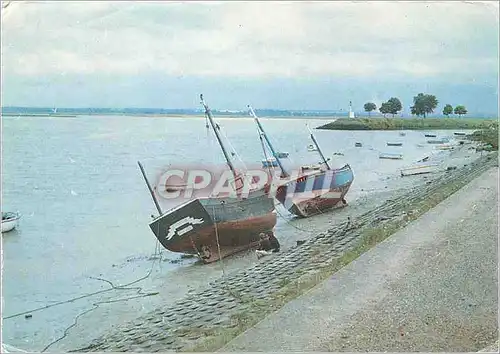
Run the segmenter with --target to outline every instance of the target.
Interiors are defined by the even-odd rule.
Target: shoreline
[[[466,184],[487,167],[497,163],[495,154],[489,154],[470,164],[428,179],[421,186],[393,193],[391,199],[384,201],[372,210],[365,210],[355,217],[354,226],[342,221],[329,230],[307,240],[305,244],[294,247],[276,257],[266,259],[246,269],[234,272],[213,282],[209,286],[195,291],[177,301],[174,305],[160,308],[104,334],[76,351],[171,350],[193,351],[218,349],[237,335],[253,325],[270,311],[277,309],[306,291],[365,251],[429,209]]]
[[[411,130],[469,130],[488,129],[491,127],[498,129],[498,119],[470,118],[353,118],[347,119],[338,119],[335,121],[318,127],[315,129],[328,130],[357,130]]]

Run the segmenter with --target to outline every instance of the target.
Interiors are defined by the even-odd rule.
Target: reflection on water
[[[4,298],[3,317],[109,287],[107,283],[89,277],[103,277],[115,284],[123,284],[143,276],[151,267],[157,241],[147,226],[155,209],[137,165],[138,159],[150,170],[172,163],[224,163],[223,156],[212,132],[206,130],[204,119],[194,118],[84,117],[74,118],[43,118],[39,117],[3,118],[3,172],[2,210],[19,211],[22,215],[18,229],[3,236],[2,243],[4,255],[3,294]],[[423,157],[433,147],[425,145],[424,133],[408,131],[404,138],[397,132],[374,132],[316,131],[315,135],[330,163],[335,168],[349,162],[356,177],[346,199],[352,204],[362,195],[375,190],[383,190],[397,174],[400,168]],[[102,306],[79,320],[78,335],[60,344],[60,348],[86,341],[107,325],[136,317],[137,313],[174,300],[193,288],[219,276],[222,272],[221,263],[202,266],[193,259],[179,260],[179,255],[163,250],[161,261],[157,260],[151,276],[139,285],[159,291],[159,295],[140,301],[120,303],[106,307]],[[91,298],[34,313],[30,320],[21,316],[4,321],[3,335],[8,344],[38,351],[61,334],[78,313],[91,307],[96,298]],[[289,164],[308,164],[320,162],[318,153],[306,151],[309,141],[306,121],[312,127],[324,124],[325,120],[309,119],[260,119],[277,150],[290,152]],[[228,147],[236,152],[235,165],[260,164],[263,154],[255,123],[250,119],[217,119],[232,144]],[[293,220],[284,209],[278,207],[279,217],[276,234],[285,249],[294,245],[296,240],[305,238],[328,227],[331,221],[327,214],[304,220]],[[256,261],[254,254],[246,252],[227,259],[224,266],[226,272],[248,266]],[[402,152],[405,159],[391,161],[378,159],[379,152]],[[403,141],[403,147],[386,147],[386,141]],[[363,142],[363,147],[355,148],[355,142]],[[112,297],[130,295],[113,292]]]

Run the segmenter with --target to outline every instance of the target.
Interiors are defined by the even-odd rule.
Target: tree
[[[391,113],[391,108],[389,103],[387,102],[385,102],[381,104],[381,106],[379,110],[384,116],[385,119],[386,115],[386,114]]]
[[[462,105],[455,106],[454,113],[459,115],[460,118],[463,115],[467,114],[468,111],[467,111],[466,107]]]
[[[450,104],[446,104],[443,110],[443,114],[447,117],[451,114],[453,114],[453,108]]]
[[[389,107],[389,112],[387,113],[391,113],[393,116],[394,117],[398,112],[402,110],[402,106],[401,102],[398,98],[394,97],[391,97],[387,102],[387,103]]]
[[[365,102],[364,107],[365,111],[369,113],[369,116],[371,116],[371,111],[373,111],[377,109],[376,105],[374,103],[370,102],[366,103]]]
[[[427,114],[433,113],[433,111],[437,106],[438,102],[437,98],[433,95],[424,94],[420,92],[413,100],[414,104],[411,108],[411,113],[418,116],[422,116],[425,118]]]

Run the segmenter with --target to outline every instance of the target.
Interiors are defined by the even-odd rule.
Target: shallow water
[[[211,131],[206,131],[204,120],[199,118],[163,118],[82,116],[77,118],[23,117],[3,117],[3,163],[2,210],[21,212],[22,216],[18,230],[2,235],[3,261],[3,317],[8,316],[109,287],[108,283],[88,277],[102,277],[117,284],[123,284],[144,276],[152,267],[156,241],[148,226],[150,215],[156,212],[137,165],[139,159],[151,175],[154,169],[170,163],[224,163],[223,156]],[[421,158],[434,147],[425,143],[424,132],[407,131],[403,138],[398,132],[328,131],[318,130],[314,134],[334,168],[348,162],[354,170],[355,180],[346,198],[351,205],[369,192],[385,190],[399,177],[399,169]],[[97,310],[81,317],[69,337],[50,349],[74,347],[79,341],[83,343],[106,327],[134,317],[138,314],[177,299],[189,290],[221,275],[222,269],[219,263],[201,267],[194,259],[179,260],[179,255],[163,250],[161,261],[157,259],[151,276],[139,284],[147,290],[158,291],[159,295],[113,304],[101,304]],[[6,343],[25,349],[39,350],[61,335],[77,314],[89,308],[97,300],[135,296],[136,290],[116,290],[110,293],[31,313],[34,317],[27,319],[22,316],[3,320],[3,336]],[[324,124],[324,119],[278,119],[261,119],[277,150],[289,152],[294,164],[319,163],[318,153],[306,151],[309,141],[306,121],[312,128]],[[263,155],[255,124],[251,119],[217,119],[244,163],[260,165]],[[305,238],[328,227],[332,221],[327,214],[304,220],[293,219],[280,207],[276,234],[285,249],[294,245],[296,240]],[[223,264],[225,272],[245,267],[256,261],[252,254],[244,253],[230,258]],[[377,157],[380,152],[403,152],[404,160],[382,160]],[[386,147],[386,141],[403,141],[403,147]],[[354,142],[362,142],[364,147],[356,148]],[[345,156],[333,156],[333,152],[341,152]],[[446,131],[437,134],[448,135],[454,132]]]

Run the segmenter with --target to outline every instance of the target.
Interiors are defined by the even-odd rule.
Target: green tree
[[[437,98],[433,95],[424,94],[420,92],[413,100],[414,104],[411,108],[411,113],[418,116],[422,116],[425,118],[427,114],[433,113],[434,110],[437,106],[438,102]]]
[[[389,103],[387,102],[385,102],[381,104],[381,106],[379,110],[384,116],[385,119],[386,115],[386,114],[391,113],[391,108]]]
[[[402,110],[402,106],[401,102],[398,98],[394,97],[391,97],[387,102],[387,103],[389,107],[389,112],[387,113],[391,113],[393,116],[394,117],[398,112]]]
[[[369,116],[371,116],[371,111],[373,111],[377,109],[376,104],[375,104],[371,102],[368,102],[364,104],[364,110],[369,113]]]
[[[455,107],[454,112],[456,114],[460,117],[463,115],[467,114],[468,111],[467,111],[466,107],[462,105],[459,105]]]
[[[443,110],[443,114],[447,117],[451,114],[453,114],[453,108],[450,104],[446,104]]]

